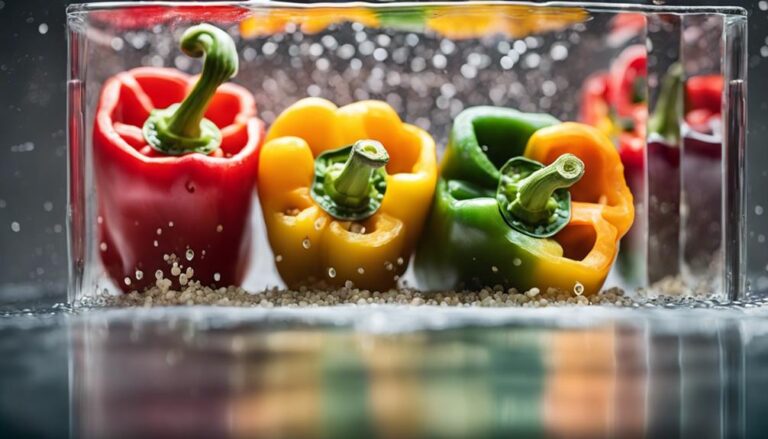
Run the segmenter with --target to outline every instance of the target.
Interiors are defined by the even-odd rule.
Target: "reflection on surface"
[[[682,326],[679,319],[664,323],[641,318],[566,328],[542,322],[499,326],[414,331],[399,333],[368,333],[337,326],[300,323],[242,322],[217,328],[181,316],[159,319],[108,319],[97,314],[73,322],[73,430],[78,437],[175,436],[192,432],[200,436],[265,437],[612,437],[666,437],[671,434],[705,438],[745,434],[747,413],[767,408],[766,402],[751,396],[747,382],[764,385],[767,380],[760,368],[745,369],[744,347],[763,338],[746,338],[737,323],[721,319]]]

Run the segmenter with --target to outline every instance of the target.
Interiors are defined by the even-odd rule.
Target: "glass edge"
[[[166,7],[217,6],[275,8],[285,7],[298,9],[331,8],[343,9],[361,7],[376,9],[402,9],[426,6],[438,7],[443,6],[492,6],[517,5],[544,8],[554,7],[563,8],[578,8],[591,10],[597,12],[629,12],[698,14],[705,13],[748,17],[748,12],[745,8],[738,6],[695,6],[661,5],[644,5],[624,3],[594,2],[575,3],[558,1],[537,3],[528,1],[506,1],[502,0],[490,1],[446,1],[428,2],[410,1],[379,3],[360,1],[344,3],[299,3],[288,1],[246,0],[217,2],[173,1],[115,1],[99,3],[75,3],[67,6],[66,11],[67,16],[85,13],[131,7],[141,7],[162,6]]]

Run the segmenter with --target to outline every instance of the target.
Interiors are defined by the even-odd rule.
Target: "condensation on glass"
[[[428,131],[437,140],[439,158],[454,117],[465,108],[478,105],[510,107],[529,112],[547,112],[564,121],[581,119],[584,84],[590,77],[613,69],[626,51],[636,46],[645,55],[647,80],[633,84],[636,97],[647,102],[642,120],[652,119],[665,81],[674,65],[682,69],[683,84],[698,76],[718,76],[724,85],[720,94],[721,116],[710,121],[705,130],[692,126],[687,114],[691,102],[684,98],[671,107],[674,131],[664,138],[648,131],[640,140],[640,166],[626,171],[635,200],[636,216],[634,227],[622,242],[618,259],[606,285],[671,294],[695,294],[725,300],[748,296],[745,266],[745,159],[746,15],[743,9],[551,3],[538,5],[510,2],[463,2],[372,4],[296,4],[258,1],[225,3],[108,3],[71,6],[68,11],[69,43],[69,195],[70,301],[107,289],[117,291],[100,262],[98,186],[95,182],[92,134],[100,88],[108,77],[139,66],[166,66],[197,74],[202,64],[183,55],[177,47],[181,31],[204,20],[226,29],[235,40],[240,58],[240,73],[234,81],[254,93],[259,115],[268,125],[291,103],[308,96],[320,96],[341,105],[366,98],[387,101],[405,120]],[[280,284],[256,199],[252,214],[254,247],[243,287],[254,292]],[[403,280],[418,288],[409,270]]]

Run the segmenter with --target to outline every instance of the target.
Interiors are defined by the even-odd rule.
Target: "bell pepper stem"
[[[329,183],[334,187],[327,193],[335,203],[342,206],[352,208],[358,208],[366,204],[371,190],[372,178],[374,170],[383,167],[388,163],[389,157],[387,151],[380,142],[373,140],[359,140],[354,145],[342,169]]]
[[[219,146],[221,134],[217,127],[211,122],[203,117],[218,87],[227,80],[236,75],[238,68],[238,56],[234,41],[225,31],[205,23],[191,27],[185,31],[181,39],[181,50],[189,56],[197,58],[205,56],[202,73],[189,94],[180,104],[172,106],[164,110],[158,110],[148,119],[144,129],[145,137],[149,144],[159,151],[171,154],[177,154],[194,151],[208,153]]]
[[[681,107],[682,103],[683,68],[679,63],[675,63],[668,70],[663,79],[662,87],[653,113],[648,123],[648,132],[658,134],[668,141],[673,144],[678,144],[680,133],[680,119],[682,115]]]
[[[563,154],[553,163],[532,173],[520,183],[517,201],[514,205],[514,214],[524,221],[533,224],[545,221],[551,214],[549,207],[550,201],[555,190],[569,187],[579,181],[584,174],[585,167],[583,162],[573,154]]]

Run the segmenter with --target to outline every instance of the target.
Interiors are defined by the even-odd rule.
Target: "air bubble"
[[[754,210],[756,215],[760,216],[761,215],[764,213],[764,209],[762,206],[758,205],[756,205]]]
[[[491,268],[492,272],[496,273],[497,271],[498,273],[498,267],[496,266],[492,266]]]
[[[141,280],[143,277],[143,272],[140,270],[136,270],[135,274],[135,278],[138,280]]]
[[[584,286],[580,282],[576,282],[573,289],[574,293],[578,296],[581,296],[584,292]]]
[[[309,239],[310,238],[305,238],[302,242],[302,246],[304,249],[308,249],[311,247],[311,243]]]
[[[319,231],[320,230],[321,230],[324,224],[324,219],[322,218],[318,218],[314,223],[314,228]]]
[[[219,224],[218,226],[217,224],[216,231],[220,233],[221,232],[223,231],[223,225]]]
[[[220,273],[216,272],[218,273],[214,273],[213,278],[216,282],[220,281],[221,277]]]
[[[187,249],[185,256],[188,261],[192,261],[194,258],[194,251],[191,249]]]
[[[397,261],[396,261],[398,265],[403,265],[404,263],[404,259],[402,257],[398,257]]]
[[[129,277],[125,277],[124,282],[126,286],[127,284],[127,286],[131,285],[131,279]]]
[[[163,271],[161,270],[157,270],[155,273],[155,278],[158,280],[162,280],[164,277]]]
[[[169,221],[168,223],[168,227],[170,228],[174,227],[174,223],[173,221]]]
[[[99,247],[100,251],[104,252],[107,251],[108,246],[107,245],[105,242],[101,242],[99,245]]]
[[[156,234],[158,235],[162,235],[162,230],[163,229],[159,228],[156,230]]]
[[[283,259],[282,255],[279,254],[275,256],[275,261],[279,263],[279,261],[280,263]]]
[[[156,247],[160,246],[159,245],[158,241],[156,240],[153,241],[153,246]]]
[[[514,258],[513,261],[512,260],[514,266],[520,266],[522,264],[522,260],[519,258]]]
[[[335,278],[336,276],[336,271],[333,267],[329,267],[331,268],[328,268],[327,273],[330,278]]]
[[[389,261],[385,262],[385,269],[388,271],[392,271],[394,269],[394,265],[390,262]]]
[[[362,275],[363,273],[364,275],[365,271],[363,267],[358,267],[357,269],[357,273]]]

